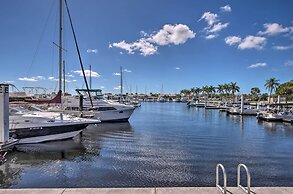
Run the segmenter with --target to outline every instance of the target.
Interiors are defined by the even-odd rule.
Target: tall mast
[[[65,60],[63,60],[63,94],[65,94],[66,88],[66,78],[65,65]]]
[[[62,92],[62,0],[60,0],[60,4],[59,6],[60,10],[59,17],[59,91],[61,90]]]
[[[123,89],[123,79],[122,70],[122,66],[120,66],[120,79],[121,77],[120,82],[120,89],[121,97],[122,99]]]
[[[90,70],[90,89],[92,89],[92,78],[91,74],[92,72],[91,65],[89,66]]]

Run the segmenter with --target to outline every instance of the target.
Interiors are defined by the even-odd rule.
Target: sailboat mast
[[[122,99],[123,91],[123,79],[122,70],[122,66],[120,66],[120,89],[121,97]]]
[[[89,66],[90,68],[90,89],[92,89],[92,74],[91,76],[92,70],[91,65]]]
[[[62,0],[58,0],[60,1],[59,10],[60,8],[59,19],[59,91],[62,91]]]

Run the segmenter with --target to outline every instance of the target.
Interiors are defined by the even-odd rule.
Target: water
[[[217,163],[222,163],[226,168],[228,176],[228,185],[236,187],[236,168],[239,163],[244,163],[250,168],[253,186],[293,186],[293,124],[259,122],[253,117],[228,116],[224,113],[217,110],[208,110],[192,108],[188,108],[182,103],[145,103],[135,111],[129,123],[103,124],[96,126],[92,126],[85,130],[81,139],[53,142],[42,144],[21,146],[8,156],[8,161],[0,167],[0,184],[2,188],[83,187],[142,187],[165,186],[215,186],[215,167]]]

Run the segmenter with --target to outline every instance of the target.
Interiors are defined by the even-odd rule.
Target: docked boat
[[[197,101],[193,102],[191,102],[191,101],[186,104],[190,107],[205,107],[206,105],[206,103]]]
[[[13,108],[10,110],[9,121],[10,137],[17,139],[19,144],[35,143],[39,143],[49,141],[61,140],[73,138],[81,132],[85,128],[90,124],[95,124],[100,122],[99,120],[85,119],[77,119],[71,116],[63,115],[62,114],[58,116],[57,113],[45,112],[30,112],[23,108]]]
[[[261,111],[263,112],[259,112],[256,117],[257,117],[258,120],[273,121],[282,121],[283,119],[283,115],[281,113],[270,111]]]
[[[77,96],[69,96],[62,98],[63,102],[64,113],[78,116],[94,118],[100,119],[102,123],[103,122],[117,122],[128,121],[133,112],[136,107],[129,105],[125,105],[120,103],[105,99],[100,89],[88,89],[90,90],[82,89],[75,89],[78,94]],[[90,99],[88,92],[90,92],[93,105],[91,107]]]

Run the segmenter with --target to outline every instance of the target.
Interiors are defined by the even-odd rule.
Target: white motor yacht
[[[71,116],[59,114],[53,112],[29,111],[26,109],[20,107],[18,108],[11,108],[10,111],[9,120],[10,136],[15,139],[19,139],[18,144],[36,143],[59,140],[67,139],[75,137],[77,135],[85,128],[90,124],[96,124],[100,122],[99,120],[87,119],[77,119]]]
[[[62,99],[63,106],[64,110],[64,113],[71,114],[78,116],[88,117],[93,118],[97,118],[101,120],[101,122],[115,122],[128,121],[133,112],[135,108],[134,106],[122,104],[110,100],[106,100],[103,95],[101,89],[90,89],[89,91],[91,95],[93,106],[91,106],[90,98],[88,94],[88,90],[84,89],[75,89],[79,95],[75,96],[67,96]]]

